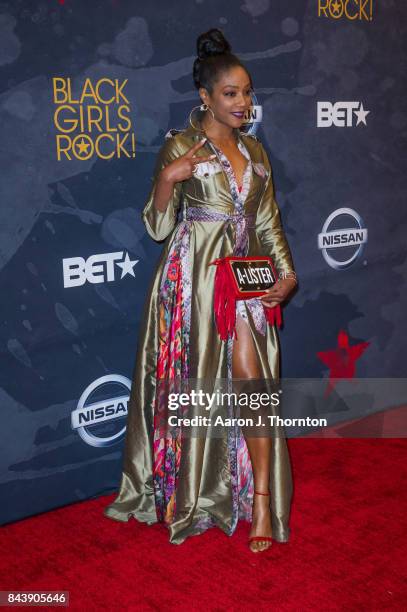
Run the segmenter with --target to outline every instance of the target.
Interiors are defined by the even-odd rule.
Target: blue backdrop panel
[[[316,353],[336,348],[341,329],[352,343],[371,342],[357,364],[358,377],[405,377],[402,322],[407,306],[405,171],[407,124],[405,77],[407,6],[389,1],[274,0],[231,2],[221,6],[217,0],[136,3],[128,0],[85,3],[78,0],[2,2],[0,9],[1,137],[0,279],[1,293],[0,377],[1,437],[0,454],[1,524],[115,489],[119,483],[126,408],[145,296],[161,248],[148,237],[139,215],[148,193],[156,154],[168,129],[185,127],[191,108],[200,102],[191,77],[197,35],[212,27],[220,27],[250,71],[263,117],[253,128],[266,147],[273,167],[278,200],[301,286],[284,312],[285,327],[281,334],[284,377],[326,377],[327,368]]]

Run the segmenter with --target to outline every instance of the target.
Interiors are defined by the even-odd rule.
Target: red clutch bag
[[[229,336],[233,337],[235,333],[236,313],[236,300],[248,299],[262,295],[277,282],[277,275],[271,257],[267,256],[257,256],[247,257],[229,256],[215,260],[209,264],[216,266],[214,293],[214,312],[217,329],[222,340],[226,340]],[[272,308],[263,307],[268,324],[281,326],[282,319],[280,303]]]

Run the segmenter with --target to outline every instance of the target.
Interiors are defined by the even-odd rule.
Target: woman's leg
[[[236,329],[238,338],[233,341],[232,374],[234,379],[261,379],[261,372],[250,328],[239,314],[236,319]],[[270,477],[271,437],[254,437],[246,436],[243,430],[253,469],[254,489],[261,492],[268,492]],[[249,537],[256,536],[271,536],[272,532],[269,496],[254,495],[253,502],[253,516],[252,525]],[[252,551],[260,551],[269,547],[272,543],[265,541],[255,541],[250,544]]]

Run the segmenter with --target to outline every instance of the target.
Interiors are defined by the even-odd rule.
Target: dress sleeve
[[[182,154],[178,152],[174,137],[170,137],[165,140],[158,154],[153,176],[153,184],[149,195],[142,212],[142,219],[150,236],[157,241],[162,241],[169,235],[175,226],[177,217],[177,213],[180,206],[182,187],[182,182],[175,183],[172,195],[164,212],[158,210],[153,204],[154,196],[160,171],[171,162]]]
[[[256,230],[264,250],[264,254],[271,256],[276,269],[277,273],[295,271],[291,253],[281,222],[279,208],[275,199],[275,196],[271,165],[263,146],[261,144],[263,156],[263,163],[267,173],[266,183],[257,212],[256,221]]]

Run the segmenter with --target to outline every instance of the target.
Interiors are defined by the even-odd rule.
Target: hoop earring
[[[214,113],[210,107],[205,103],[200,106],[200,109],[204,111],[208,111],[209,110],[212,114],[213,119],[215,119],[215,117]]]
[[[215,119],[214,113],[213,112],[211,108],[205,103],[203,103],[203,104],[195,106],[191,109],[191,111],[189,115],[189,122],[193,129],[200,131],[204,131],[194,125],[191,119],[191,115],[196,108],[199,108],[200,110],[205,112],[209,110],[212,114],[213,119]]]

